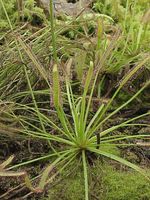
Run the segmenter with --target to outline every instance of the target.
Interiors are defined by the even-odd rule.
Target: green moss
[[[75,175],[73,178],[68,178],[65,180],[60,181],[60,183],[55,186],[56,187],[50,189],[49,196],[46,200],[50,199],[51,200],[55,200],[59,199],[64,200],[83,200],[84,198],[84,185],[83,178],[79,172],[76,177]]]
[[[25,0],[23,6],[23,17],[25,21],[30,21],[31,23],[34,19],[35,14],[37,16],[42,20],[45,21],[46,19],[46,18],[42,9],[36,6],[36,1],[32,0]],[[8,15],[13,26],[15,28],[19,19],[18,20],[19,15],[18,14],[18,10],[17,1],[15,0],[5,1],[3,0],[3,3]],[[0,25],[0,30],[10,29],[8,28],[10,28],[4,11],[1,2],[0,5],[0,11],[1,9],[0,16],[0,20],[1,18]]]
[[[148,200],[150,196],[150,189],[149,191],[150,184],[147,179],[146,179],[142,176],[136,172],[132,171],[133,172],[128,171],[116,170],[112,167],[110,166],[105,166],[102,175],[103,187],[105,190],[105,195],[100,199],[105,200]],[[95,172],[97,175],[101,173],[100,172],[99,167],[96,167]],[[96,191],[97,193],[99,192],[97,191]]]
[[[90,176],[89,185],[90,195],[90,199],[109,200],[149,200],[150,196],[150,184],[144,177],[137,173],[132,171],[124,171],[120,169],[118,170],[106,163],[105,164],[100,161],[99,161],[94,164],[94,167],[90,167],[89,172]],[[66,200],[84,200],[84,185],[82,173],[83,172],[79,171],[75,175],[71,175],[70,177],[62,179],[55,187],[51,188],[49,192],[49,197],[45,200],[59,200],[57,199]]]

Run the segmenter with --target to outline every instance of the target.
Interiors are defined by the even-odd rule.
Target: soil
[[[19,163],[37,158],[43,155],[47,155],[50,151],[48,144],[42,141],[36,140],[29,140],[19,141],[13,140],[9,140],[4,142],[2,140],[0,143],[0,150],[1,148],[0,155],[0,163],[2,163],[7,158],[12,155],[16,156],[15,157],[13,161],[12,166],[18,163]],[[38,198],[34,195],[32,195],[32,198],[24,197],[25,196],[31,192],[25,187],[24,186],[22,178],[10,178],[6,177],[4,178],[0,177],[0,199],[33,199],[31,198],[39,199],[39,193],[37,196]],[[16,171],[25,171],[29,174],[34,177],[38,176],[40,173],[45,167],[49,162],[50,161],[46,161],[42,162],[35,162],[34,164],[21,167],[22,168]]]

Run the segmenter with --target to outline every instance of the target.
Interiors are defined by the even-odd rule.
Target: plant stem
[[[54,17],[53,0],[50,0],[50,19],[51,27],[52,39],[53,53],[53,57],[56,64],[57,62],[57,56],[56,45],[55,30]]]
[[[89,200],[88,191],[88,178],[87,165],[85,151],[84,149],[82,152],[83,169],[84,171],[84,176],[85,190],[85,200]]]
[[[23,17],[24,4],[23,0],[17,0],[18,12],[18,19],[19,21],[23,21],[24,15]]]

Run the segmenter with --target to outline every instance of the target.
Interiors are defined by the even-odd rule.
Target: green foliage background
[[[26,21],[30,21],[34,18],[33,17],[34,14],[38,16],[43,19],[45,19],[44,13],[42,9],[36,6],[36,4],[34,0],[25,0],[24,3],[24,11],[23,9],[24,18]],[[17,22],[19,21],[18,18],[18,14],[17,1],[15,0],[11,0],[7,1],[4,1],[4,4],[10,19],[13,26],[15,27]],[[0,16],[0,28],[1,30],[9,28],[9,25],[4,12],[2,8],[2,6],[0,3],[0,11],[1,9]]]

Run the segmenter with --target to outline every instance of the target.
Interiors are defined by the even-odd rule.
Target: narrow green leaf
[[[136,165],[122,158],[107,152],[102,151],[98,149],[93,148],[89,148],[89,150],[96,153],[104,156],[114,160],[118,162],[131,168],[140,173],[144,176],[150,181],[150,178],[144,170]]]
[[[56,64],[53,66],[53,100],[55,108],[56,108],[57,110],[60,105],[60,88],[59,75],[58,68]]]
[[[95,121],[98,117],[100,113],[104,107],[104,104],[102,104],[97,111],[89,123],[89,125],[87,126],[85,134],[89,137],[91,136],[91,134],[93,134],[92,132],[90,135],[89,129],[90,131],[91,126],[93,125]]]
[[[84,135],[84,133],[86,125],[86,120],[88,120],[84,117],[86,117],[86,112],[87,110],[85,109],[86,105],[86,97],[91,81],[93,76],[93,72],[94,66],[92,61],[91,60],[88,72],[86,77],[86,81],[85,82],[83,95],[81,101],[81,107],[80,122],[80,128]]]

